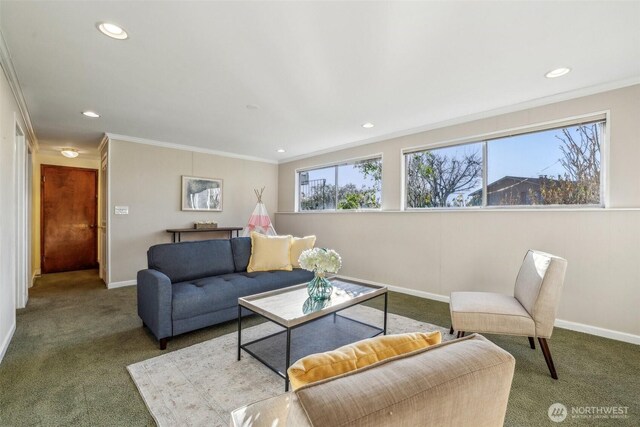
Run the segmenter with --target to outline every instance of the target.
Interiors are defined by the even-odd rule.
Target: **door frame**
[[[29,148],[25,133],[19,123],[18,115],[14,112],[14,146],[15,150],[14,163],[15,181],[14,185],[15,193],[15,240],[14,244],[15,252],[16,292],[15,297],[16,308],[25,308],[28,300],[28,290],[30,282],[31,258],[30,226],[31,206],[30,200],[32,192],[30,185],[30,168],[28,162],[30,161]]]
[[[44,215],[44,196],[45,198],[44,184],[45,180],[44,169],[48,167],[78,170],[91,171],[95,173],[95,192],[96,196],[95,201],[95,211],[94,224],[97,225],[98,215],[98,184],[99,170],[91,168],[74,167],[48,164],[40,164],[40,184],[41,188],[40,195],[40,264],[42,273],[44,274],[44,261],[45,241],[44,224],[45,226]],[[94,232],[96,235],[96,258],[98,254],[98,229],[96,225]],[[96,263],[99,263],[98,259],[95,259]]]

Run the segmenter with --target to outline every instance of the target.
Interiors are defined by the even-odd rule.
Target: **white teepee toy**
[[[264,191],[264,187],[259,191],[254,189],[257,199],[257,204],[248,222],[248,224],[244,229],[242,235],[245,237],[249,236],[252,231],[267,235],[277,235],[277,234],[273,226],[268,213],[266,207],[262,201],[262,195]]]

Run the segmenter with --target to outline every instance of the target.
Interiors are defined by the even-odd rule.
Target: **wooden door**
[[[48,273],[97,268],[97,170],[47,165],[41,165],[41,267],[42,273]]]

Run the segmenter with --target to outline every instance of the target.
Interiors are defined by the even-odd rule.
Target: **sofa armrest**
[[[172,318],[171,314],[172,308],[172,285],[170,279],[164,274],[156,270],[150,269],[138,271],[137,278],[137,297],[138,315],[147,326],[159,340],[165,338],[172,336]]]
[[[296,393],[290,392],[266,399],[238,408],[231,413],[230,427],[310,427],[311,425],[295,394]]]

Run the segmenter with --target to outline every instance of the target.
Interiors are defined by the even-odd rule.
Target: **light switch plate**
[[[128,215],[129,213],[129,207],[127,206],[115,206],[115,215]]]

